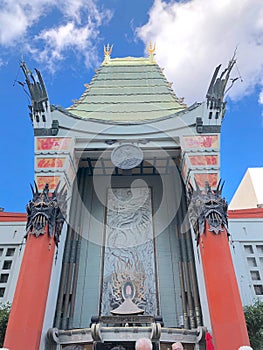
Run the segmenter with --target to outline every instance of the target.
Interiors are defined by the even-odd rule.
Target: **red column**
[[[235,273],[232,261],[227,234],[225,230],[216,234],[209,231],[209,225],[206,221],[205,233],[200,236],[200,252],[202,259],[205,283],[213,334],[213,339],[216,350],[237,350],[241,346],[250,344],[248,336],[244,314]]]
[[[49,237],[46,226],[46,234],[37,237],[29,233],[27,239],[25,250],[12,306],[8,324],[4,343],[4,347],[13,350],[39,350],[39,347],[48,293],[52,267],[55,247],[54,238]]]

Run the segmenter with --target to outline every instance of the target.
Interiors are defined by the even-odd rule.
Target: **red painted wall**
[[[0,222],[26,222],[27,220],[27,215],[26,213],[22,213],[4,212],[0,212]]]
[[[232,210],[228,210],[228,216],[230,219],[247,218],[263,218],[263,208],[251,208],[249,209],[244,209]]]

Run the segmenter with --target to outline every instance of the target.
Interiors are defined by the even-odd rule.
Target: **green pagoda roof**
[[[86,89],[80,99],[75,101],[74,105],[66,109],[73,115],[82,118],[90,118],[108,121],[122,121],[126,122],[133,121],[141,121],[155,119],[171,115],[183,110],[187,107],[182,100],[177,97],[163,74],[161,69],[154,61],[152,55],[148,58],[131,58],[133,57],[111,59],[106,51],[105,59],[91,81],[89,85],[85,85]]]

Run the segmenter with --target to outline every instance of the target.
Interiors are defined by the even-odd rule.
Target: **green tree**
[[[247,306],[244,307],[244,310],[247,327],[250,340],[252,348],[255,350],[263,350],[263,302],[257,300],[254,304]]]
[[[7,304],[0,303],[0,347],[4,346],[3,345],[6,329],[9,316],[11,306],[8,302]]]

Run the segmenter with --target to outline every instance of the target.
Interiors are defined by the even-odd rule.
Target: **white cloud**
[[[137,34],[146,44],[151,41],[156,42],[156,61],[165,68],[164,72],[169,80],[174,82],[173,86],[178,96],[185,96],[187,103],[203,100],[213,73],[214,69],[218,64],[223,63],[223,68],[227,65],[237,45],[237,66],[233,68],[232,77],[238,77],[240,72],[243,82],[237,81],[228,94],[234,100],[252,92],[256,84],[263,85],[263,0],[193,0],[178,2],[173,1],[165,2],[161,0],[155,0],[149,14],[149,20],[145,25],[137,29]]]
[[[86,58],[87,62],[87,66],[91,66],[96,58],[96,54],[94,49],[92,49],[91,40],[96,38],[98,32],[95,26],[91,23],[79,27],[73,22],[69,22],[64,25],[45,30],[40,33],[35,39],[37,41],[43,41],[44,45],[44,49],[42,50],[37,49],[40,61],[48,63],[50,70],[53,70],[55,65],[57,61],[64,59],[64,53],[70,50],[74,50],[81,54]],[[88,60],[90,61],[88,64]]]
[[[40,17],[45,15],[47,6],[55,2],[54,0],[38,0],[34,1],[24,0],[7,0],[1,5],[0,14],[0,44],[6,46],[12,46],[19,42],[23,36],[27,33],[28,29],[38,21]]]
[[[0,46],[20,48],[23,52],[27,51],[32,55],[35,60],[44,63],[50,70],[54,70],[58,61],[63,60],[69,51],[76,51],[85,58],[87,66],[90,66],[96,59],[95,43],[99,33],[99,27],[111,18],[111,13],[109,10],[100,8],[96,5],[96,0],[6,0],[0,10]],[[51,26],[46,26],[40,21],[46,18],[54,24]],[[37,31],[36,26],[42,26],[43,29]]]

